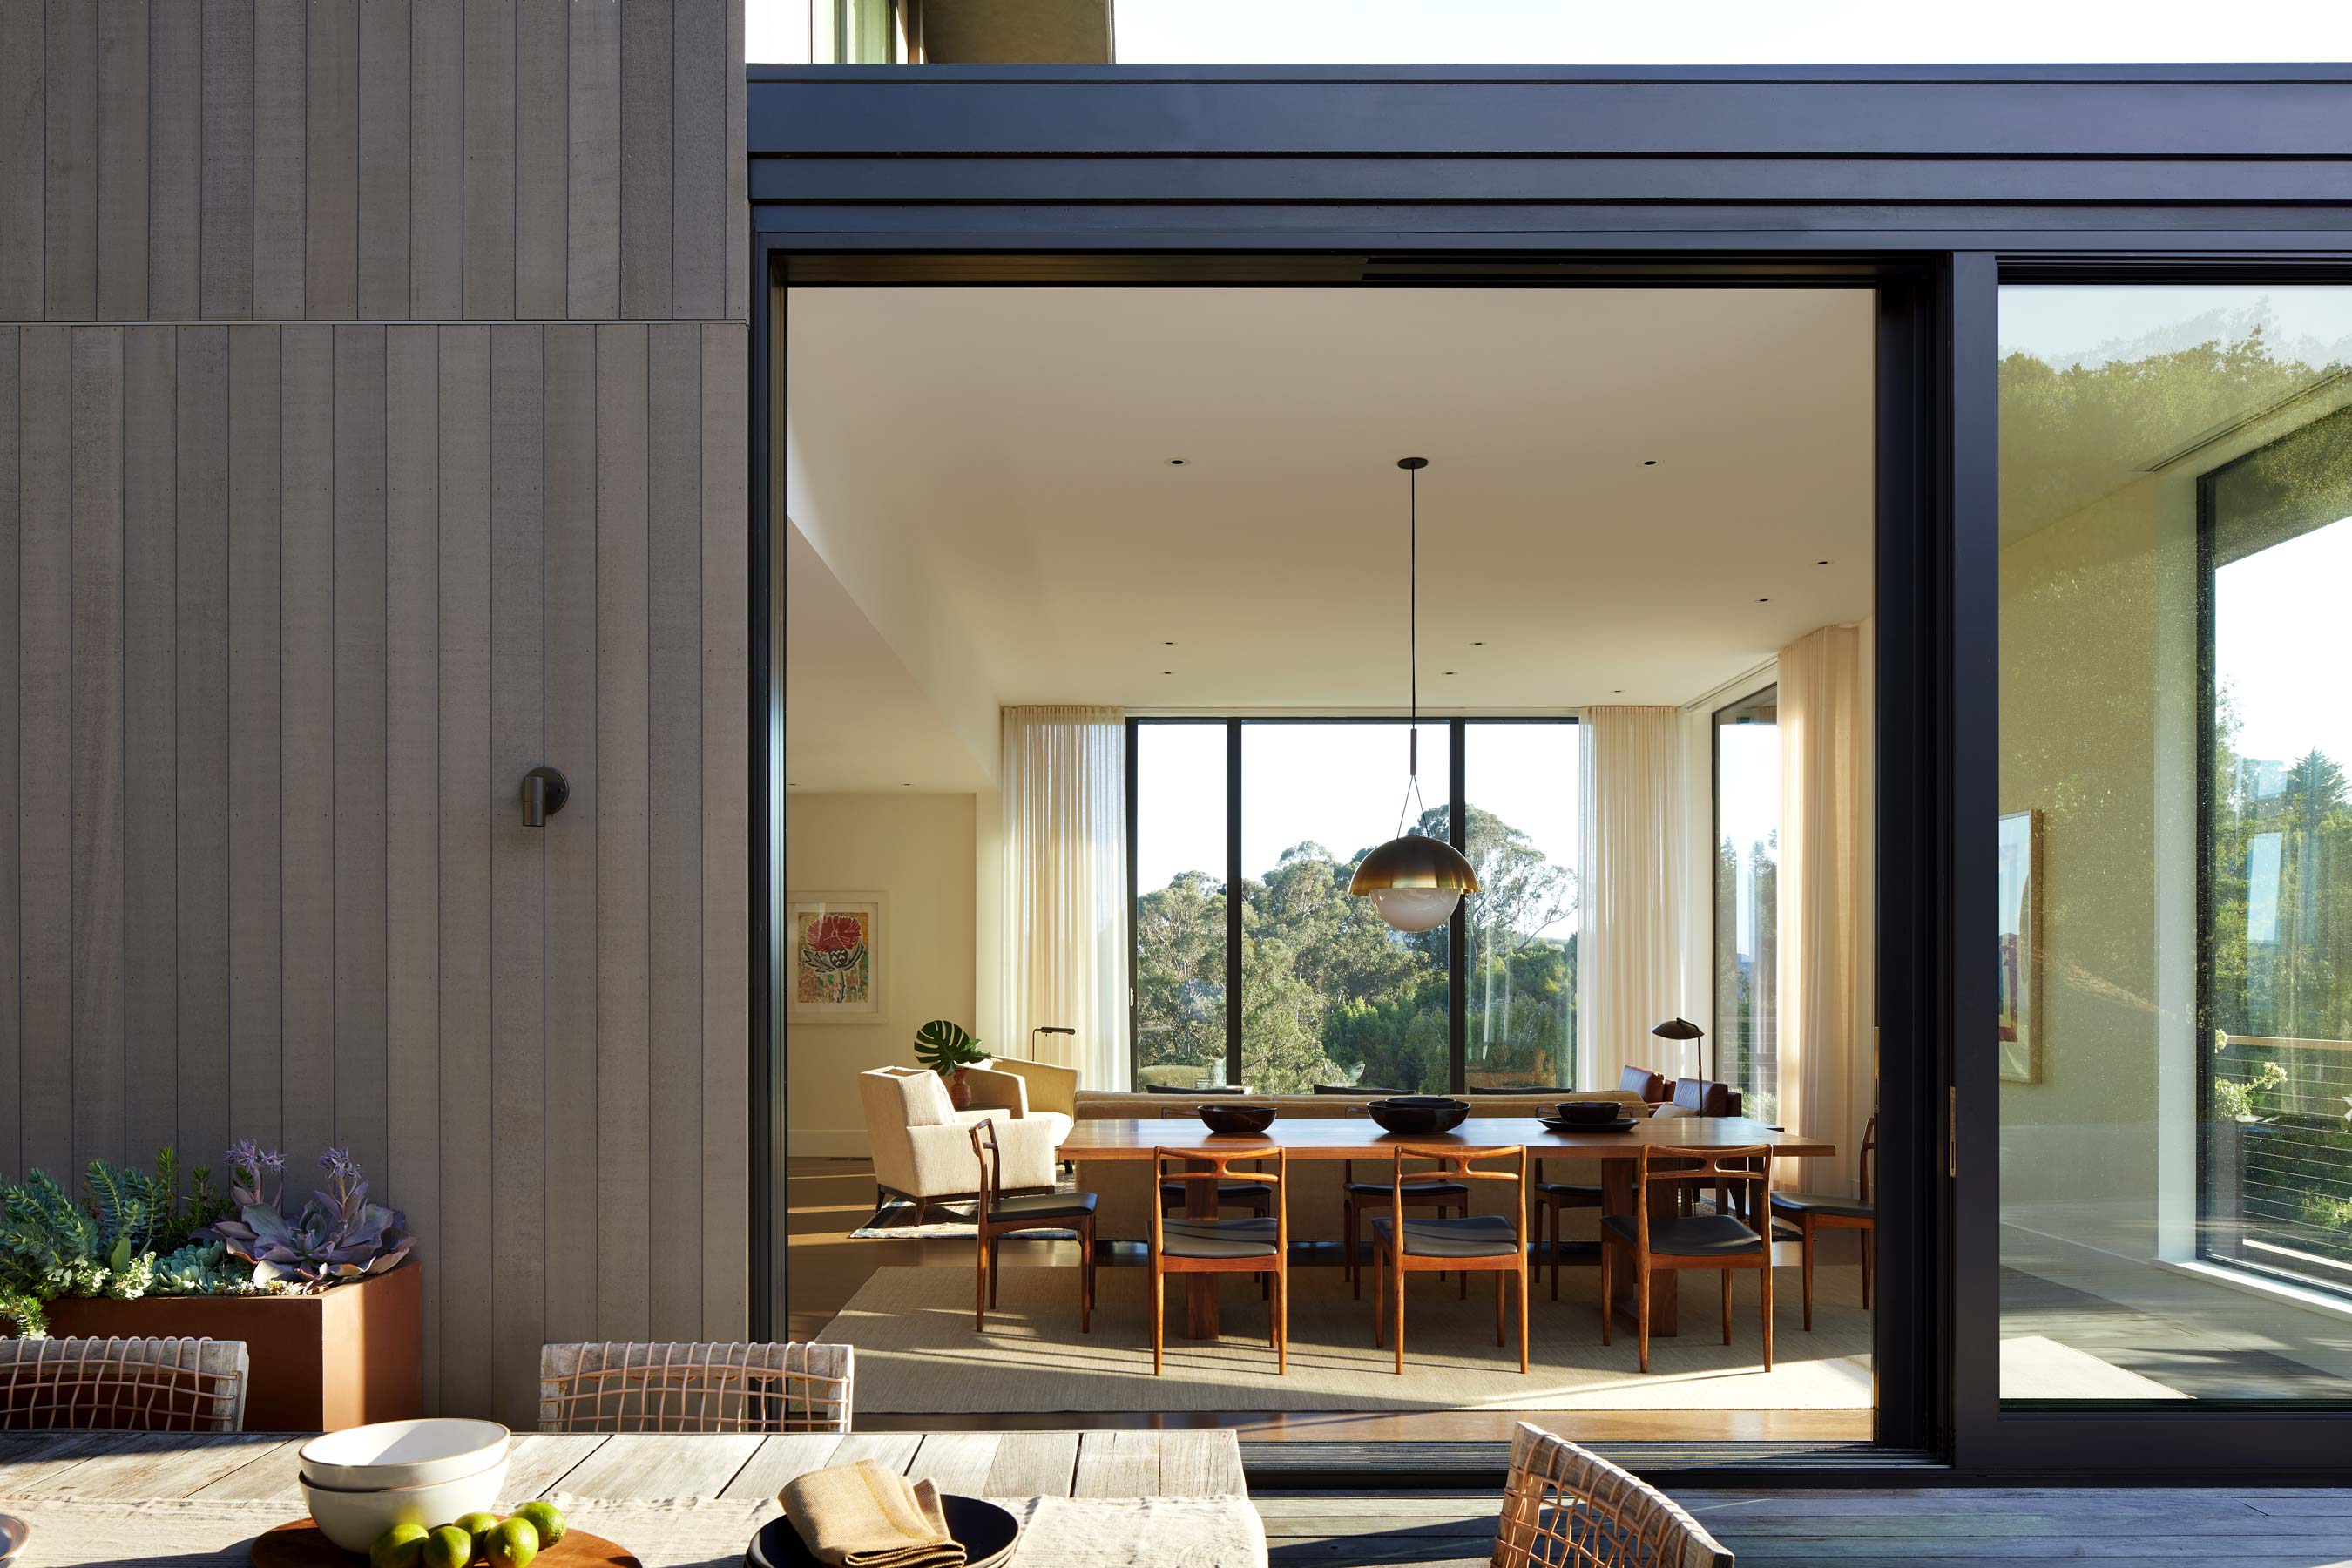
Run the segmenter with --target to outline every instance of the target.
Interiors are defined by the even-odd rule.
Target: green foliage
[[[945,1077],[961,1067],[976,1065],[990,1059],[990,1053],[981,1048],[981,1043],[961,1026],[948,1019],[936,1019],[926,1023],[917,1032],[914,1042],[916,1058],[920,1064]]]
[[[265,1288],[256,1282],[251,1264],[229,1253],[225,1244],[217,1240],[195,1240],[154,1259],[152,1294],[176,1296],[210,1295],[239,1295],[262,1293]]]
[[[0,1286],[0,1329],[5,1329],[12,1338],[38,1339],[47,1337],[47,1322],[41,1301],[29,1295],[5,1286]]]
[[[84,1173],[85,1198],[80,1202],[44,1172],[31,1171],[22,1182],[0,1188],[0,1320],[25,1332],[42,1324],[41,1303],[63,1298],[136,1299],[162,1288],[179,1293],[229,1293],[241,1273],[249,1289],[250,1267],[223,1257],[217,1245],[191,1244],[188,1234],[225,1212],[204,1171],[193,1173],[193,1191],[183,1196],[175,1156],[169,1148],[160,1152],[153,1172],[93,1161]]]

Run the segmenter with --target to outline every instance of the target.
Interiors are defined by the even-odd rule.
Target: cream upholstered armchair
[[[1050,1190],[1055,1184],[1055,1152],[1074,1124],[1069,1115],[1029,1110],[1024,1080],[1011,1074],[976,1068],[965,1069],[972,1100],[968,1110],[957,1111],[940,1078],[928,1068],[886,1068],[860,1074],[860,1089],[877,1185],[884,1196],[902,1196],[920,1208],[935,1202],[976,1198],[981,1179],[968,1129],[983,1119],[995,1119],[1002,1160],[1001,1188],[1007,1192]]]
[[[1076,1099],[1079,1085],[1079,1069],[1050,1063],[1000,1057],[990,1061],[990,1071],[1015,1076],[1024,1082],[1026,1097],[1025,1113],[1033,1116],[1044,1111],[1056,1113],[1075,1119]]]

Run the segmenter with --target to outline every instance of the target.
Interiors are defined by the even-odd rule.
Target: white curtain
[[[1127,991],[1129,944],[1126,875],[1124,711],[1117,708],[1060,706],[1005,709],[1003,726],[1003,994],[1008,1037],[990,1044],[1007,1056],[1026,1057],[1031,1028],[1040,1025],[1071,1027],[1076,1036],[1038,1036],[1039,1058],[1077,1068],[1085,1089],[1127,1089],[1129,1078]]]
[[[1779,720],[1781,759],[1781,821],[1778,873],[1779,1112],[1780,1124],[1837,1143],[1834,1178],[1824,1161],[1808,1173],[1808,1185],[1851,1193],[1871,1079],[1863,1010],[1862,772],[1864,735],[1859,629],[1851,626],[1823,627],[1781,650],[1779,660]]]
[[[1678,1014],[1680,998],[1679,908],[1681,876],[1679,712],[1674,708],[1610,706],[1586,709],[1580,716],[1580,903],[1577,970],[1579,1086],[1592,1089],[1615,1088],[1625,1065],[1674,1067],[1654,1061],[1662,1046],[1648,1031]]]

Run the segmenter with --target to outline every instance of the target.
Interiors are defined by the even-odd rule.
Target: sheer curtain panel
[[[1678,709],[1607,705],[1583,710],[1580,726],[1580,870],[1577,995],[1580,1088],[1614,1088],[1626,1064],[1652,1066],[1662,1044],[1648,1033],[1656,1024],[1679,1015],[1681,1005],[1679,914],[1682,852]]]
[[[1778,896],[1780,1112],[1783,1124],[1837,1142],[1839,1179],[1852,1191],[1862,1125],[1869,1113],[1869,1064],[1863,1047],[1861,857],[1863,833],[1861,637],[1857,626],[1823,627],[1780,650],[1779,688],[1781,769],[1781,821]]]
[[[1032,1027],[1051,1025],[1074,1028],[1076,1035],[1038,1037],[1041,1058],[1076,1068],[1085,1089],[1126,1089],[1129,1085],[1127,987],[1129,934],[1126,863],[1124,712],[1115,707],[1053,706],[1003,710],[1003,996],[1010,1037],[990,1043],[1006,1055],[1025,1055]]]

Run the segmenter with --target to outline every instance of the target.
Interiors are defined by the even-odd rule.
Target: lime
[[[485,1549],[491,1568],[527,1568],[538,1553],[541,1542],[536,1530],[530,1520],[514,1516],[498,1524],[488,1534]]]
[[[372,1568],[419,1568],[429,1532],[421,1525],[412,1522],[393,1525],[372,1545],[369,1554]]]
[[[478,1554],[487,1549],[488,1534],[500,1522],[499,1516],[486,1510],[478,1510],[459,1516],[454,1522],[456,1527],[467,1531],[472,1541],[474,1552]]]
[[[422,1552],[422,1568],[466,1568],[474,1557],[473,1537],[468,1531],[454,1524],[438,1527],[430,1532]]]
[[[542,1500],[525,1502],[515,1510],[513,1517],[529,1521],[535,1529],[541,1547],[551,1547],[562,1541],[568,1527],[564,1515],[551,1503]]]

